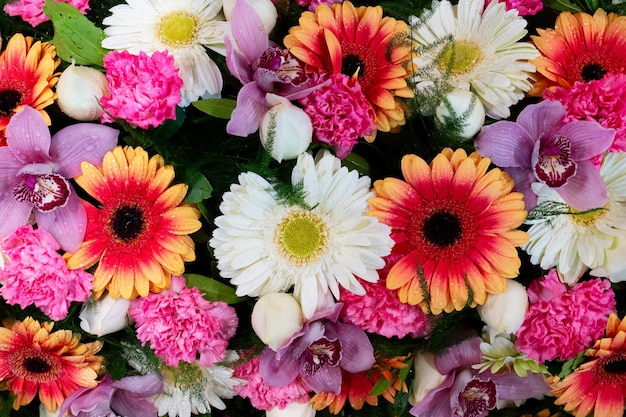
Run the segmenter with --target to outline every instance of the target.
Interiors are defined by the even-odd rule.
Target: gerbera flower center
[[[581,77],[584,82],[588,82],[594,80],[598,80],[602,79],[607,72],[601,65],[593,63],[594,64],[589,64],[584,66],[581,71]]]
[[[60,370],[60,365],[57,359],[48,353],[29,348],[25,348],[14,353],[10,359],[9,364],[13,373],[17,376],[25,379],[39,383],[46,382],[54,378]]]
[[[125,242],[129,242],[137,238],[145,228],[145,220],[142,209],[135,205],[124,205],[115,210],[110,223],[111,230],[114,235]]]
[[[320,369],[325,366],[333,367],[338,365],[341,358],[341,345],[338,339],[329,340],[328,338],[322,337],[310,345],[307,352],[305,354],[304,372],[309,375],[313,375]]]
[[[435,211],[425,219],[422,230],[425,238],[431,243],[436,246],[443,247],[447,247],[452,245],[458,241],[462,235],[462,231],[461,222],[456,214],[448,211]]]
[[[472,379],[465,387],[458,397],[458,406],[455,411],[455,415],[470,417],[477,417],[483,415],[486,411],[494,408],[496,404],[496,389],[495,385],[491,380],[483,381]]]
[[[70,187],[68,181],[60,175],[53,173],[45,175],[38,175],[26,174],[22,176],[22,181],[17,184],[13,190],[13,195],[17,201],[33,204],[39,211],[48,212],[53,210],[58,207],[62,207],[66,204],[70,194]]]
[[[594,377],[597,381],[601,381],[607,384],[623,385],[626,384],[626,353],[622,352],[617,352],[598,359],[598,363],[594,366],[592,372]]]
[[[6,117],[10,115],[20,102],[22,98],[22,95],[19,91],[11,89],[0,91],[0,117]]]
[[[177,11],[163,16],[156,26],[156,32],[159,39],[168,46],[176,48],[186,46],[194,43],[198,30],[198,19],[193,15],[186,12]]]
[[[299,266],[309,264],[315,261],[327,250],[329,237],[329,233],[327,225],[321,218],[310,212],[302,210],[296,210],[288,214],[279,224],[275,234],[275,239],[284,257],[293,263]]]
[[[541,145],[539,152],[537,163],[535,164],[534,171],[538,179],[542,181],[547,185],[551,187],[559,187],[565,184],[569,178],[576,173],[577,165],[571,158],[571,144],[568,138],[558,135],[551,142]]]
[[[468,74],[482,58],[480,47],[473,42],[466,40],[458,40],[446,45],[443,49],[439,63],[439,68],[443,71],[449,72],[452,75]]]
[[[341,73],[350,77],[356,76],[363,90],[367,90],[371,86],[375,79],[376,58],[372,55],[372,51],[365,45],[361,45],[348,42],[341,42],[342,58],[342,64]]]

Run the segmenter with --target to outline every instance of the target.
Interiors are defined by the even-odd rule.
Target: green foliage
[[[231,117],[231,115],[236,106],[236,100],[219,98],[212,99],[205,99],[196,101],[191,104],[201,111],[211,116],[222,119],[229,120]]]
[[[204,298],[212,302],[221,301],[231,304],[236,304],[247,300],[247,297],[238,297],[235,293],[234,288],[215,279],[197,274],[190,274],[184,274],[185,279],[188,287],[197,287],[203,294]]]

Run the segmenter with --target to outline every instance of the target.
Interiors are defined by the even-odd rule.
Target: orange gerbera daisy
[[[149,158],[147,152],[141,148],[118,147],[104,156],[102,168],[98,168],[84,161],[81,166],[83,174],[76,178],[77,183],[101,204],[99,209],[85,202],[88,220],[84,242],[75,254],[68,254],[68,267],[72,269],[89,267],[98,262],[94,277],[94,291],[99,295],[107,288],[111,298],[145,296],[151,291],[156,293],[170,286],[172,276],[184,273],[184,262],[195,260],[194,243],[188,235],[201,227],[199,210],[187,205],[181,205],[188,188],[184,183],[170,186],[174,178],[173,166],[165,165],[162,157],[158,155]]]
[[[380,6],[355,8],[351,2],[346,1],[341,4],[333,4],[332,9],[326,5],[320,5],[315,12],[303,12],[299,20],[300,26],[290,27],[289,34],[284,38],[284,43],[291,53],[307,64],[311,70],[326,73],[341,73],[358,79],[363,92],[375,111],[375,124],[380,131],[388,131],[405,123],[405,115],[404,108],[400,103],[399,97],[408,98],[413,97],[413,90],[407,85],[406,78],[412,75],[410,55],[411,45],[408,39],[409,29],[406,23],[389,17],[383,17],[383,11]]]
[[[18,112],[26,105],[39,110],[49,126],[51,122],[49,116],[42,109],[53,103],[57,94],[51,90],[59,79],[54,73],[60,62],[56,57],[56,48],[50,43],[37,41],[33,43],[34,39],[16,33],[8,42],[5,50],[0,56],[0,145],[5,145],[5,129],[12,115]]]
[[[539,36],[531,36],[535,45],[542,55],[531,61],[537,67],[538,79],[531,90],[530,95],[541,96],[545,88],[556,86],[570,88],[576,81],[585,82],[601,79],[607,72],[614,73],[626,73],[626,39],[623,35],[626,31],[626,16],[619,16],[614,13],[607,14],[603,9],[597,9],[593,16],[583,12],[573,14],[569,12],[563,12],[557,17],[554,29],[537,29]]]
[[[79,342],[79,338],[68,330],[59,330],[52,332],[53,322],[40,323],[29,316],[25,320],[14,322],[4,321],[4,327],[0,327],[0,383],[14,394],[13,408],[17,410],[23,405],[29,404],[39,390],[39,399],[49,412],[55,412],[67,396],[82,387],[93,387],[97,385],[98,372],[103,358],[95,355],[101,348],[103,344],[99,341],[83,344]]]
[[[585,356],[594,357],[595,359],[582,365],[561,381],[557,377],[551,384],[553,394],[557,397],[555,404],[564,406],[565,410],[572,413],[577,417],[584,417],[591,414],[595,417],[611,417],[624,415],[626,398],[626,317],[620,321],[617,315],[612,313],[609,317],[604,338],[597,340],[593,348],[586,350]]]
[[[412,304],[419,304],[425,312],[436,314],[484,303],[488,294],[502,293],[507,287],[506,279],[517,277],[521,263],[516,247],[528,241],[528,234],[516,229],[527,218],[521,193],[512,192],[514,182],[506,173],[497,168],[488,170],[491,161],[475,152],[468,156],[462,148],[456,151],[446,148],[429,164],[415,155],[403,156],[401,167],[405,180],[390,178],[376,181],[374,185],[377,196],[368,200],[372,209],[369,213],[391,227],[395,245],[393,251],[400,259],[391,266],[386,282],[389,289],[397,289],[400,300]]]

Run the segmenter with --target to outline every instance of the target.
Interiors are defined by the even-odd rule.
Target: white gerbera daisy
[[[127,4],[117,5],[111,8],[112,15],[103,20],[103,24],[108,26],[104,31],[107,36],[102,42],[102,46],[107,49],[126,50],[137,55],[141,51],[150,54],[156,51],[167,51],[173,56],[183,82],[181,106],[186,106],[199,98],[218,95],[221,91],[223,83],[222,76],[217,65],[206,53],[205,46],[225,56],[224,36],[230,32],[230,24],[217,18],[222,8],[222,0],[127,0]]]
[[[393,244],[389,227],[378,222],[376,218],[364,214],[368,208],[368,198],[372,197],[370,177],[359,177],[358,173],[341,166],[340,159],[325,151],[316,162],[310,154],[301,154],[292,173],[292,183],[303,197],[301,204],[283,202],[270,183],[256,174],[250,172],[239,175],[239,184],[232,185],[230,191],[224,194],[220,209],[223,214],[215,219],[217,227],[210,242],[223,277],[231,279],[231,283],[237,286],[237,295],[258,296],[274,292],[283,292],[294,286],[294,296],[300,301],[305,316],[309,319],[330,294],[339,299],[339,285],[356,294],[364,294],[365,290],[356,277],[373,283],[378,280],[378,270],[384,266],[383,256],[389,254]]]
[[[614,272],[618,264],[623,263],[626,234],[626,153],[608,153],[604,158],[600,172],[607,186],[608,202],[605,206],[583,212],[575,210],[568,206],[554,189],[539,183],[533,184],[533,189],[538,196],[538,204],[531,212],[526,223],[531,225],[528,231],[530,241],[522,247],[531,257],[531,262],[546,270],[556,267],[562,280],[570,285],[575,282],[590,268],[594,269],[591,274],[598,276],[607,276]]]
[[[480,98],[488,116],[496,119],[509,117],[510,113],[509,107],[519,101],[531,87],[529,76],[536,68],[527,61],[538,56],[540,52],[530,43],[518,41],[526,35],[526,20],[519,16],[517,10],[513,9],[506,11],[504,2],[491,1],[485,9],[484,0],[460,0],[455,7],[447,0],[433,0],[432,11],[427,11],[419,18],[413,16],[409,18],[412,28],[412,36],[417,45],[416,56],[413,60],[417,67],[414,79],[416,85],[415,89],[417,97],[444,95],[454,89],[471,90]]]

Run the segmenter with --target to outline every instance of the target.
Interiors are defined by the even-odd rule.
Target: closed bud
[[[478,133],[484,124],[486,112],[483,105],[476,95],[469,91],[465,90],[455,90],[444,97],[444,98],[435,111],[436,119],[443,125],[449,125],[449,119],[454,119],[460,121],[461,125],[460,131],[456,132],[464,139],[469,139]]]
[[[312,140],[313,129],[311,121],[308,115],[301,109],[292,104],[290,101],[283,97],[268,93],[267,98],[268,103],[271,107],[264,116],[261,122],[260,129],[260,139],[263,146],[273,158],[279,162],[283,160],[295,159],[308,148]]]
[[[128,325],[128,312],[130,305],[130,300],[122,298],[114,299],[107,295],[96,301],[92,299],[88,299],[84,304],[79,317],[81,321],[80,326],[84,331],[97,336],[101,336],[119,331]]]
[[[295,298],[289,294],[285,293],[271,293],[261,297],[256,303],[253,309],[251,317],[251,323],[254,330],[258,337],[273,350],[277,350],[289,342],[293,336],[301,330],[304,322],[301,306]]]
[[[505,292],[498,294],[489,294],[486,301],[483,306],[478,306],[477,310],[482,320],[492,329],[497,333],[515,333],[521,326],[525,318],[529,303],[527,293],[525,287],[521,284],[512,280],[508,280],[508,286]]]
[[[272,31],[276,24],[278,14],[276,8],[271,0],[239,0],[240,1],[245,1],[252,6],[260,17],[264,27],[265,32],[268,34]],[[238,0],[228,0],[223,0],[223,9],[226,20],[230,21],[233,8]]]
[[[82,122],[97,120],[104,113],[99,101],[103,95],[108,95],[108,83],[104,74],[98,70],[85,66],[76,66],[73,62],[61,75],[56,86],[57,97],[57,103],[62,112],[74,119]]]
[[[266,411],[266,417],[313,417],[316,415],[316,411],[311,404],[312,403],[306,402],[300,403],[296,402],[292,402],[287,405],[284,409],[281,409],[277,406],[275,406],[269,410]]]

